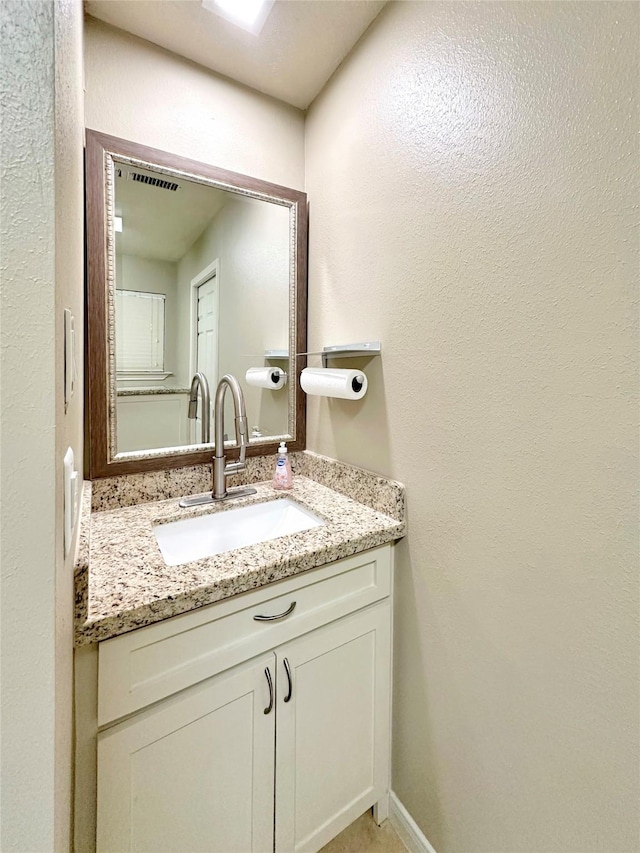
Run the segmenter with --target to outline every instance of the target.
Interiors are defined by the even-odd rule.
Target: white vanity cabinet
[[[380,821],[386,815],[389,775],[390,700],[391,546],[386,545],[105,642],[99,646],[98,706],[99,710],[97,851],[252,853],[290,853],[317,851],[370,806],[378,804]]]
[[[281,853],[311,853],[318,850],[371,806],[388,797],[389,771],[389,716],[390,620],[389,603],[384,603],[340,620],[301,638],[276,652],[278,663],[278,703],[276,748],[275,849]]]
[[[99,735],[97,849],[101,851],[148,851],[154,853],[165,851],[214,851],[218,853],[271,853],[273,846],[273,815],[275,714],[264,715],[263,671],[268,667],[274,672],[274,655],[259,657],[248,666],[239,666],[135,716]]]

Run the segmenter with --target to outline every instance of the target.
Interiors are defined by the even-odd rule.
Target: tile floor
[[[370,810],[363,815],[359,818],[322,849],[319,853],[407,853],[406,849],[387,820],[379,827],[374,823]]]

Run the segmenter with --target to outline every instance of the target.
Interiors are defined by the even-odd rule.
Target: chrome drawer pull
[[[290,666],[287,658],[285,656],[284,661],[284,665],[288,681],[288,692],[285,698],[284,697],[284,702],[287,703],[291,700],[293,688],[292,677]]]
[[[253,618],[256,621],[265,622],[276,621],[284,618],[288,616],[292,613],[296,606],[296,601],[294,601],[287,610],[282,613],[275,615],[271,616],[259,615],[254,615]]]
[[[274,700],[273,685],[272,678],[268,666],[264,671],[267,681],[269,689],[269,703],[268,707],[264,709],[264,714],[266,715],[270,713],[273,708]]]

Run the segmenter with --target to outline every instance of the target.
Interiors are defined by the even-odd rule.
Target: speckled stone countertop
[[[89,484],[85,484],[82,519],[75,573],[76,585],[76,645],[90,644],[168,618],[389,542],[404,536],[404,491],[402,485],[306,452],[298,467],[309,476],[295,476],[293,490],[275,491],[268,482],[253,482],[258,494],[227,503],[181,510],[175,498],[96,511]],[[323,518],[326,523],[320,527],[178,566],[166,566],[153,533],[153,525],[232,509],[287,496]],[[347,485],[351,493],[359,483],[359,502],[319,481],[336,479],[336,486]],[[375,507],[379,498],[388,515]]]
[[[155,395],[178,394],[189,394],[191,389],[185,388],[151,387],[146,387],[142,388],[125,388],[117,390],[117,397],[128,396],[132,396],[147,395],[151,396]]]

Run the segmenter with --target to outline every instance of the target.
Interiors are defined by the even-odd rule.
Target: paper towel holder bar
[[[364,342],[324,347],[321,354],[323,367],[327,367],[328,359],[332,357],[341,358],[369,356],[381,355],[381,341],[373,341],[371,342]]]
[[[382,344],[378,341],[366,341],[365,343],[355,344],[341,344],[331,347],[326,347],[322,350],[310,352],[299,352],[298,355],[322,355],[322,366],[326,368],[328,359],[333,358],[355,358],[359,356],[368,358],[373,355],[382,355]]]
[[[370,341],[351,344],[339,345],[324,347],[322,351],[310,351],[296,354],[299,356],[321,356],[323,367],[326,367],[329,358],[368,357],[381,355],[381,341]]]

